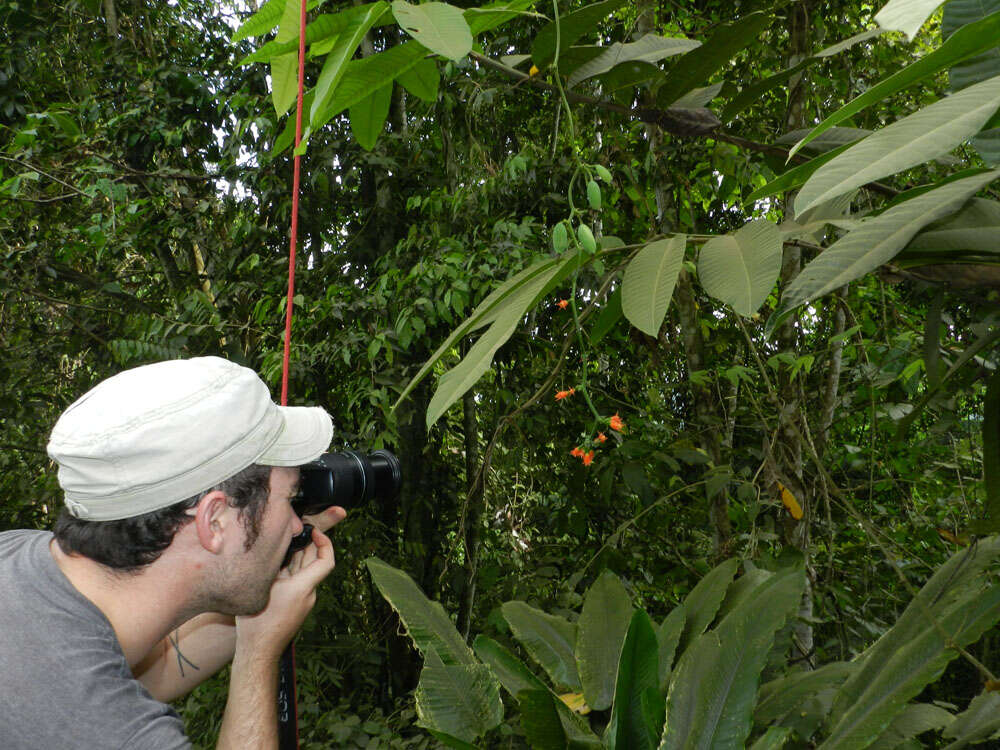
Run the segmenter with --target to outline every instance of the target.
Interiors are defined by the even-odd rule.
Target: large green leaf
[[[518,658],[496,641],[484,635],[478,635],[474,641],[473,648],[476,655],[491,668],[503,687],[515,698],[523,690],[547,690],[546,685],[529,670]]]
[[[666,728],[660,750],[697,748],[724,750],[744,746],[752,726],[751,717],[760,675],[772,646],[775,634],[799,603],[805,582],[803,570],[792,570],[770,577],[757,587],[753,596],[745,600],[724,618],[714,630],[704,633],[682,655],[672,678],[667,701]]]
[[[757,11],[748,14],[733,23],[719,26],[709,40],[699,47],[684,54],[671,68],[665,82],[660,88],[657,94],[657,101],[660,106],[668,106],[693,89],[708,82],[709,78],[731,60],[736,53],[758,38],[762,31],[770,25],[772,18],[770,14],[762,11]]]
[[[951,182],[893,207],[876,217],[866,220],[858,227],[836,242],[805,267],[784,293],[779,309],[768,323],[768,329],[773,330],[773,324],[784,312],[846,284],[873,270],[894,257],[918,231],[932,222],[953,212],[977,191],[1000,175],[1000,169]]]
[[[548,269],[524,282],[498,305],[495,318],[490,326],[477,340],[460,362],[442,376],[428,406],[426,421],[428,428],[470,388],[474,385],[490,366],[494,355],[498,348],[507,341],[527,313],[557,280],[573,258],[566,260],[554,262]]]
[[[942,16],[941,25],[942,38],[947,39],[957,30],[963,26],[980,21],[990,14],[1000,11],[1000,0],[953,0],[945,5]],[[953,90],[959,90],[969,85],[995,76],[1000,75],[1000,45],[993,48],[953,66],[949,71],[949,79]],[[972,140],[972,144],[986,163],[992,166],[1000,165],[1000,128],[994,127],[980,133]]]
[[[755,103],[759,102],[765,92],[783,83],[799,72],[812,64],[850,48],[860,42],[870,39],[883,33],[883,29],[869,29],[840,42],[802,60],[796,64],[752,84],[743,87],[740,91],[727,105],[720,116],[723,123],[728,122],[745,109]]]
[[[801,214],[813,206],[883,177],[922,163],[946,153],[979,132],[1000,106],[1000,75],[939,101],[869,136],[817,170],[797,194],[795,201],[795,214]]]
[[[350,123],[352,132],[358,142],[365,150],[370,151],[374,146],[387,118],[392,98],[392,84],[374,90],[370,96],[353,106],[350,111]]]
[[[605,736],[607,750],[651,750],[657,746],[661,727],[650,726],[643,705],[643,699],[650,690],[660,701],[658,690],[658,645],[652,622],[645,610],[637,609],[630,618],[617,669],[611,716]]]
[[[970,744],[997,738],[1000,733],[1000,692],[984,692],[973,699],[967,709],[956,716],[954,720],[943,732],[943,736],[954,741],[946,746],[946,750],[958,750]]]
[[[686,615],[683,629],[677,651],[682,654],[690,643],[704,632],[715,618],[739,564],[736,559],[730,559],[722,562],[701,578],[688,594],[683,603]]]
[[[559,20],[559,34],[558,38],[560,52],[565,51],[583,35],[596,30],[598,24],[609,15],[624,4],[624,0],[603,0],[562,16]],[[553,20],[541,28],[535,37],[532,47],[532,60],[539,69],[544,69],[552,63],[555,57],[557,36],[556,31],[556,24]]]
[[[499,1],[473,8],[465,9],[464,16],[474,37],[522,14],[534,4],[536,0],[499,0]]]
[[[772,727],[754,743],[750,750],[780,750],[792,736],[793,730],[787,727]]]
[[[681,603],[673,609],[657,630],[658,650],[658,665],[659,669],[658,684],[662,697],[666,696],[675,655],[686,620],[686,607]]]
[[[297,97],[298,50],[273,57],[270,63],[272,92],[272,101],[277,114],[281,116],[288,110]],[[297,38],[299,33],[299,24],[300,4],[298,0],[286,0],[280,17],[276,41],[283,43]]]
[[[751,206],[757,201],[767,197],[789,191],[803,184],[820,168],[825,164],[831,161],[852,146],[848,143],[815,157],[809,161],[792,168],[786,171],[772,181],[752,192],[744,201],[744,205]]]
[[[973,198],[956,213],[929,226],[915,236],[905,249],[905,253],[962,254],[976,254],[994,256],[1000,252],[1000,245],[996,242],[1000,234],[1000,202],[978,198]]]
[[[444,665],[465,665],[478,663],[473,654],[440,603],[431,601],[422,593],[409,575],[372,556],[365,561],[375,583],[382,595],[398,614],[410,637],[426,659],[432,651]]]
[[[681,37],[663,37],[653,34],[647,34],[635,42],[628,43],[614,42],[595,58],[576,68],[568,78],[567,85],[571,87],[594,76],[602,74],[623,63],[637,61],[652,63],[671,56],[685,53],[699,46],[700,42]]]
[[[903,709],[908,701],[917,695],[928,684],[939,677],[947,665],[958,654],[953,645],[965,646],[975,641],[1000,619],[1000,587],[988,586],[957,602],[943,612],[941,607],[932,607],[947,637],[940,632],[924,617],[921,628],[893,652],[887,654],[883,648],[867,656],[861,670],[847,681],[838,696],[829,736],[821,746],[822,750],[856,750],[867,747],[882,733]]]
[[[529,746],[535,750],[566,750],[569,743],[558,712],[559,699],[547,690],[524,690],[517,695],[518,703],[521,714],[521,726]]]
[[[789,159],[805,145],[828,129],[846,120],[872,104],[883,100],[895,93],[918,81],[948,68],[957,62],[981,53],[995,46],[1000,30],[1000,11],[976,23],[965,26],[953,34],[941,47],[867,90],[826,118],[790,150]]]
[[[797,671],[762,685],[759,690],[757,702],[754,712],[754,719],[757,724],[765,726],[781,720],[791,712],[797,710],[811,697],[819,692],[832,686],[840,686],[857,667],[857,663],[845,662],[833,662],[817,669]]]
[[[875,20],[881,28],[890,31],[902,31],[908,39],[912,40],[923,24],[938,6],[942,4],[942,0],[891,0],[876,14]]]
[[[272,30],[282,19],[287,7],[293,3],[288,0],[269,0],[262,7],[242,24],[232,36],[232,41],[236,42],[247,38],[264,34]],[[319,0],[309,0],[306,10],[311,10],[318,5]],[[300,0],[293,0],[297,13]],[[295,36],[298,37],[298,26],[295,30]]]
[[[502,613],[515,636],[532,658],[544,669],[558,689],[566,689],[579,692],[582,688],[574,656],[577,626],[560,617],[548,614],[523,602],[513,601],[502,604]]]
[[[408,92],[427,102],[432,102],[436,101],[440,80],[440,76],[436,63],[431,59],[423,59],[412,68],[398,76],[397,80]]]
[[[632,615],[633,607],[629,596],[619,578],[609,571],[604,571],[588,589],[577,625],[577,637],[575,647],[576,662],[586,702],[593,710],[604,710],[611,706],[615,691],[615,681],[619,666],[619,657]]]
[[[466,742],[470,742],[499,725],[503,717],[503,707],[499,694],[499,689],[495,679],[487,666],[479,663],[463,664],[445,664],[432,648],[425,655],[425,661],[414,696],[419,726],[445,733]]]
[[[929,731],[942,728],[950,724],[954,718],[953,714],[941,707],[931,704],[921,703],[907,705],[869,747],[872,750],[893,750],[911,738]]]
[[[736,312],[745,317],[753,315],[763,303],[774,286],[781,268],[783,238],[776,225],[763,219],[758,219],[751,222],[732,234],[710,239],[701,249],[698,264],[699,281],[707,293],[732,307]]]
[[[508,279],[488,295],[465,321],[455,328],[448,337],[431,356],[407,385],[392,408],[396,408],[399,404],[426,375],[435,364],[452,349],[461,338],[477,329],[494,322],[505,308],[509,307],[508,298],[527,284],[532,284],[540,275],[548,275],[555,267],[565,263],[566,257],[560,258],[545,258],[537,261]]]
[[[456,61],[465,57],[472,50],[473,38],[470,29],[461,9],[443,2],[427,2],[416,6],[401,0],[392,0],[392,10],[399,25],[425,47],[435,53]]]
[[[622,311],[632,324],[650,336],[656,337],[666,313],[684,257],[686,242],[686,235],[678,235],[650,243],[640,250],[626,268],[622,286]]]
[[[365,36],[386,11],[389,5],[381,0],[377,2],[344,11],[340,15],[348,16],[344,28],[339,32],[335,44],[327,55],[322,69],[315,86],[309,116],[310,126],[314,132],[322,126],[321,117],[329,106],[339,84],[348,69],[348,65]],[[362,101],[369,99],[371,94],[378,89],[373,88]],[[370,141],[374,145],[374,137]]]

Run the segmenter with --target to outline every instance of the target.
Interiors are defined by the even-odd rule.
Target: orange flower
[[[582,458],[584,454],[580,447],[575,447],[569,454],[574,457],[578,457]]]
[[[597,437],[595,440],[596,443],[601,444],[605,443],[607,439],[606,435],[602,432],[599,432]]]
[[[555,396],[555,400],[559,401],[564,399],[575,394],[575,388],[571,388],[563,391],[558,391]]]
[[[624,428],[624,423],[616,412],[609,420],[609,425],[611,429],[621,432]]]
[[[570,302],[566,299],[562,299],[564,300],[560,300],[557,304],[560,309],[565,309],[568,307],[569,303]]]
[[[591,450],[582,455],[583,466],[589,466],[592,462],[595,454],[593,450]]]

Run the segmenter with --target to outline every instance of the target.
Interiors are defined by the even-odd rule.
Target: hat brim
[[[328,449],[332,439],[333,431],[332,419],[324,409],[319,407],[278,407],[285,424],[275,442],[258,457],[255,463],[271,466],[298,466],[315,460]]]

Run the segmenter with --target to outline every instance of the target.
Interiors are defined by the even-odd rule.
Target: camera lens
[[[349,509],[357,507],[374,498],[389,499],[397,494],[401,486],[401,472],[398,457],[386,450],[378,450],[368,455],[353,451],[323,454],[315,461],[300,467],[300,491],[292,507],[301,515],[321,512],[333,504]]]

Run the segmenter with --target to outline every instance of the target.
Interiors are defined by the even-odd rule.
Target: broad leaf
[[[413,67],[398,76],[397,81],[410,93],[427,102],[434,102],[437,98],[440,76],[436,63],[430,59],[423,59]]]
[[[792,736],[793,730],[787,727],[772,727],[751,746],[750,750],[780,750]]]
[[[929,226],[914,237],[904,250],[908,253],[960,254],[979,254],[993,257],[1000,252],[1000,245],[996,242],[1000,234],[1000,202],[985,199],[973,198],[956,213]]]
[[[281,21],[286,9],[291,3],[287,0],[268,0],[268,2],[242,24],[232,36],[232,41],[236,42],[251,37],[262,35],[272,30]],[[309,0],[306,10],[312,10],[318,5],[319,0]],[[293,0],[297,11],[299,4],[298,0]],[[295,36],[298,37],[298,26],[295,30]]]
[[[786,171],[778,177],[750,194],[744,201],[744,206],[752,206],[755,201],[794,189],[805,183],[817,170],[847,150],[852,145],[848,143],[820,155],[806,162]]]
[[[661,695],[666,696],[675,655],[686,621],[686,607],[681,603],[673,609],[657,630],[658,652],[658,684]]]
[[[700,42],[680,37],[663,37],[653,34],[647,34],[637,41],[629,43],[616,42],[607,47],[600,55],[573,70],[567,81],[567,85],[572,87],[587,79],[604,73],[625,62],[638,61],[653,63],[671,56],[682,54],[700,46]]]
[[[686,748],[728,748],[743,747],[752,727],[751,717],[760,675],[772,646],[775,634],[798,605],[805,582],[803,570],[793,570],[770,577],[757,588],[753,596],[742,603],[726,616],[714,630],[704,633],[683,653],[673,676],[667,701],[666,728],[660,750]]]
[[[891,0],[876,14],[875,20],[883,30],[902,31],[908,40],[912,40],[923,24],[938,6],[942,4],[942,0]]]
[[[615,691],[615,681],[619,666],[619,655],[632,617],[633,607],[629,596],[619,578],[609,571],[604,571],[588,589],[577,625],[577,637],[575,647],[576,662],[586,702],[593,710],[604,710],[611,706]]]
[[[432,651],[444,665],[465,665],[477,663],[473,654],[440,603],[430,601],[407,574],[372,556],[365,561],[375,583],[382,595],[398,614],[410,637],[426,659]]]
[[[707,293],[732,307],[736,312],[745,317],[752,316],[763,303],[774,286],[780,271],[782,255],[782,237],[776,225],[762,219],[751,222],[733,234],[710,239],[703,247],[699,255],[698,268],[699,280]]]
[[[828,248],[804,269],[783,294],[780,307],[768,324],[768,329],[773,330],[773,323],[781,313],[848,283],[892,259],[920,229],[934,221],[953,212],[977,191],[1000,175],[1000,169],[952,182],[895,206],[876,217],[869,219]]]
[[[403,29],[425,47],[435,53],[453,60],[461,60],[472,50],[473,37],[461,9],[446,3],[438,2],[429,2],[418,5],[413,5],[402,0],[393,0],[392,9],[396,20]]]
[[[754,719],[757,724],[764,726],[781,721],[791,712],[799,709],[810,698],[822,690],[842,684],[857,667],[857,663],[841,662],[833,662],[817,669],[797,671],[762,685],[759,690],[757,702],[754,712]]]
[[[739,564],[736,559],[730,559],[721,563],[706,574],[701,579],[688,594],[683,603],[686,616],[678,650],[681,654],[694,639],[702,634],[715,618]]]
[[[272,101],[278,116],[283,115],[297,98],[298,51],[297,50],[272,58],[270,65],[271,71]],[[286,0],[280,17],[276,41],[282,43],[298,38],[300,23],[300,0]]]
[[[995,738],[1000,731],[1000,693],[994,692],[984,692],[973,699],[965,711],[957,715],[954,720],[943,732],[943,736],[954,741],[947,746],[947,750],[957,750],[970,744],[984,741],[988,739]]]
[[[660,88],[657,94],[657,103],[664,107],[672,105],[676,100],[695,88],[708,82],[709,78],[731,60],[734,55],[757,38],[763,30],[770,25],[772,18],[770,14],[760,11],[747,14],[734,23],[720,26],[706,43],[679,58],[670,70],[665,82]]]
[[[693,89],[675,101],[672,105],[673,108],[684,109],[697,109],[705,106],[718,96],[723,87],[723,83],[720,82],[709,86]]]
[[[974,24],[967,25],[953,34],[941,47],[867,90],[826,118],[790,150],[789,158],[805,145],[828,129],[846,120],[872,104],[880,101],[918,81],[941,71],[962,60],[981,53],[995,46],[1000,30],[1000,11]]]
[[[656,337],[665,316],[684,257],[686,242],[686,235],[677,235],[670,238],[654,241],[640,250],[626,268],[622,286],[622,311],[631,323],[648,335]]]
[[[445,733],[466,742],[470,742],[499,725],[503,717],[503,707],[499,694],[499,689],[495,679],[487,666],[479,663],[446,665],[432,648],[425,654],[425,663],[414,695],[419,726]]]
[[[428,406],[426,421],[428,428],[476,382],[490,366],[494,355],[498,348],[507,341],[526,314],[558,279],[562,273],[574,259],[567,261],[555,261],[546,270],[522,284],[497,306],[495,318],[489,328],[477,340],[460,362],[442,376]]]
[[[517,695],[518,703],[521,714],[521,726],[529,746],[535,750],[565,750],[569,744],[559,716],[558,708],[559,699],[548,690],[525,690]]]
[[[893,750],[908,740],[920,734],[945,727],[953,721],[954,717],[948,710],[932,704],[920,703],[906,705],[881,735],[869,746],[870,750]]]
[[[660,701],[658,693],[658,645],[652,622],[644,610],[638,609],[631,617],[618,663],[612,711],[605,737],[606,747],[610,750],[651,750],[657,746],[661,728],[649,726],[643,706],[643,697],[651,690]]]
[[[608,297],[606,304],[602,308],[593,327],[590,332],[590,338],[591,344],[596,345],[614,328],[623,316],[621,286]]]
[[[474,641],[473,648],[476,656],[491,668],[503,687],[515,698],[523,690],[547,690],[545,684],[532,673],[520,660],[495,640],[483,635],[478,635]]]
[[[473,36],[492,29],[522,14],[535,3],[535,0],[498,0],[500,1],[464,10],[464,16]],[[526,60],[528,56],[524,56]]]
[[[367,151],[371,151],[374,146],[387,118],[392,98],[392,84],[377,89],[368,97],[352,107],[350,111],[350,123],[352,132],[359,144]]]
[[[519,601],[505,602],[501,607],[503,615],[515,636],[528,653],[547,673],[559,690],[581,691],[582,687],[576,665],[574,652],[577,626],[560,617],[548,614]]]
[[[609,15],[624,4],[624,0],[603,0],[562,16],[559,20],[559,47],[560,53],[565,51],[583,35],[596,30],[597,25]],[[557,37],[556,36],[556,25],[553,20],[541,28],[535,37],[532,47],[532,58],[536,66],[543,70],[551,64],[555,58]]]
[[[327,54],[332,48],[337,36],[357,22],[359,18],[368,14],[374,5],[381,6],[384,15],[389,6],[384,0],[377,0],[377,2],[348,8],[340,12],[320,15],[307,25],[306,42],[309,46],[308,58]],[[242,59],[239,64],[246,65],[256,62],[266,62],[279,55],[298,51],[298,34],[296,29],[295,37],[281,43],[275,39],[265,44],[253,53]]]
[[[816,171],[796,196],[795,208],[797,215],[818,204],[885,176],[893,174],[946,153],[979,132],[1000,106],[1000,75],[939,101],[871,135]]]

